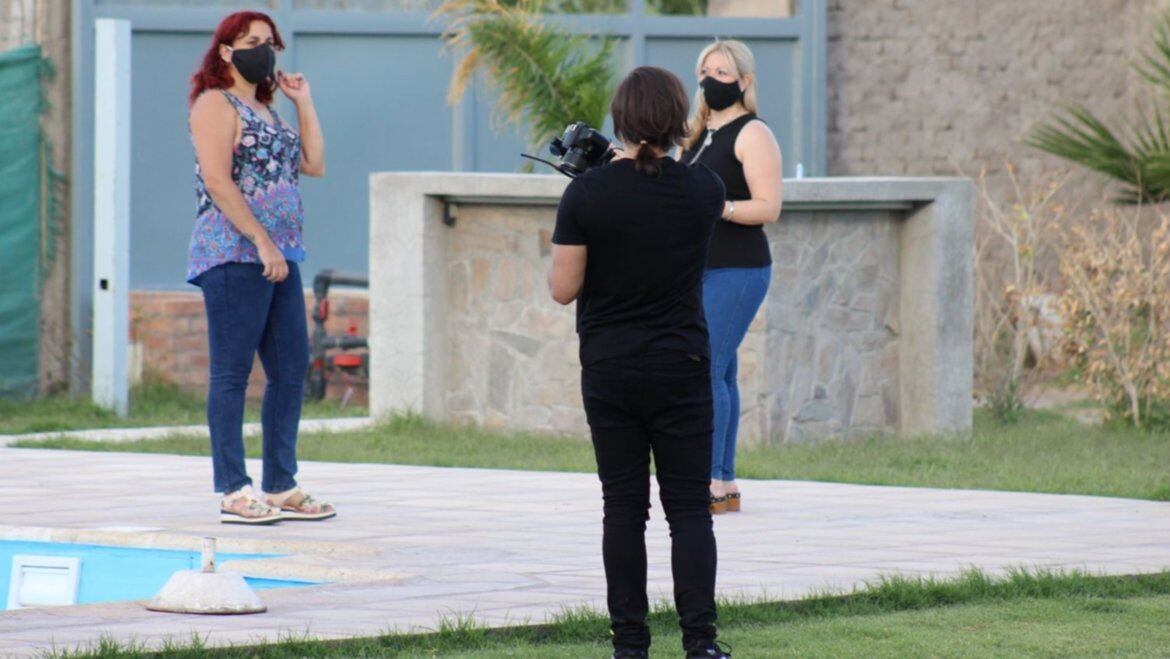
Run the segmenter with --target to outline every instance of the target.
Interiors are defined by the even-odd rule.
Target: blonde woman
[[[740,407],[737,380],[737,350],[766,295],[771,276],[771,256],[763,226],[778,221],[782,199],[782,155],[773,133],[757,115],[758,86],[754,58],[748,47],[739,41],[729,40],[712,43],[699,54],[695,70],[699,85],[689,137],[679,158],[686,164],[703,163],[724,181],[727,202],[713,234],[703,279],[703,302],[710,340],[714,410],[714,426],[712,448],[711,511],[716,514],[740,510],[741,495],[736,484],[734,464]]]

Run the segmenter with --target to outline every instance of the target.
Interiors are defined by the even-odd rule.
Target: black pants
[[[645,621],[648,612],[645,531],[650,505],[650,457],[653,453],[663,506],[671,534],[674,593],[685,648],[715,640],[715,600],[716,548],[709,506],[709,490],[712,425],[712,398],[708,360],[679,352],[659,352],[637,357],[603,361],[584,368],[582,375],[584,406],[592,433],[604,500],[603,557],[607,580],[607,598],[615,648],[646,649],[650,644],[650,633]]]

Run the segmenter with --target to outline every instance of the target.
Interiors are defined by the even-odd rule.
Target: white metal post
[[[128,413],[129,399],[128,349],[129,339],[130,165],[131,22],[117,19],[97,19],[95,23],[94,98],[94,256],[92,394],[95,403],[124,416]]]

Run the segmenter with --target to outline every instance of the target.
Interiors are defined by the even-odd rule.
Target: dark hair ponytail
[[[648,146],[647,142],[644,140],[639,143],[635,156],[635,169],[641,173],[653,175],[657,175],[660,171],[660,164],[657,156],[652,148]]]
[[[635,160],[635,169],[642,174],[656,175],[660,172],[661,163],[654,149],[667,152],[679,145],[688,134],[689,103],[681,81],[673,74],[663,68],[644,66],[633,70],[619,85],[611,105],[611,110],[616,136],[626,142],[638,144]]]

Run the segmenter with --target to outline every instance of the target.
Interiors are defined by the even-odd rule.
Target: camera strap
[[[555,170],[571,178],[576,178],[576,175],[571,172],[566,170],[563,165],[560,165],[538,157],[523,153],[519,154],[525,158],[545,164],[551,167]]]

